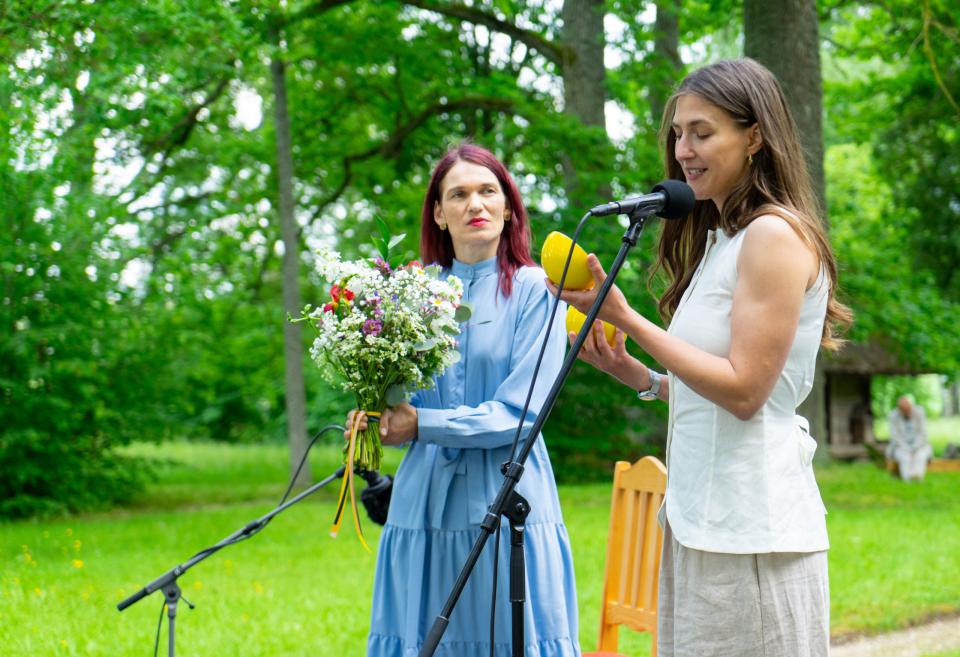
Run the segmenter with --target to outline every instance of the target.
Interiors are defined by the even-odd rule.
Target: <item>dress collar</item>
[[[496,274],[498,270],[497,261],[497,255],[473,264],[466,264],[454,258],[452,262],[451,272],[462,280],[475,280],[489,275]]]

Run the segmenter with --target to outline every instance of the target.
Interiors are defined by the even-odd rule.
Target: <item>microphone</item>
[[[636,211],[645,211],[649,214],[655,214],[665,219],[675,219],[685,217],[693,210],[695,199],[693,191],[687,183],[669,178],[654,186],[651,192],[647,194],[618,201],[614,201],[596,206],[589,211],[594,216],[603,216],[625,214],[630,214]]]
[[[366,481],[367,487],[360,493],[361,501],[370,519],[377,524],[384,525],[387,517],[392,490],[393,479],[391,475],[382,475],[376,471],[364,471],[356,472]]]

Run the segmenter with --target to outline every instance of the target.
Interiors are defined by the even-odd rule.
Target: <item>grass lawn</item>
[[[286,451],[278,446],[230,446],[180,443],[161,446],[135,445],[131,452],[160,459],[157,481],[126,508],[103,515],[0,524],[0,643],[4,655],[144,656],[151,654],[161,602],[156,593],[119,614],[114,605],[155,577],[270,510],[285,489]],[[276,518],[259,536],[211,556],[179,579],[185,595],[197,608],[179,607],[177,626],[177,654],[249,656],[310,655],[363,656],[375,559],[362,550],[350,526],[335,541],[327,535],[336,495],[332,485]],[[960,476],[955,473],[931,473],[923,484],[906,484],[867,464],[829,464],[817,470],[829,514],[833,633],[874,632],[900,627],[933,614],[960,609]],[[562,486],[560,494],[574,550],[581,615],[581,639],[584,649],[595,649],[609,505],[609,484]],[[316,480],[335,469],[338,450],[322,446],[310,460]],[[621,651],[639,657],[649,654],[649,637],[622,633]],[[363,526],[372,545],[380,532],[369,521]],[[399,452],[388,450],[388,469],[399,461]]]

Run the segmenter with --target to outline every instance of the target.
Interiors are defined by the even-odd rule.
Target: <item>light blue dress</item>
[[[499,295],[496,257],[470,266],[455,260],[450,271],[464,282],[464,300],[473,305],[473,315],[459,336],[462,359],[437,378],[435,388],[418,392],[410,402],[418,408],[418,439],[411,443],[396,474],[388,518],[379,543],[367,657],[415,657],[448,596],[470,550],[480,533],[479,525],[504,480],[499,467],[507,459],[549,317],[552,299],[545,286],[543,270],[525,266],[516,273],[510,298]],[[531,452],[517,490],[533,507],[526,521],[525,554],[526,559],[525,652],[526,657],[574,657],[580,655],[573,562],[567,532],[562,519],[554,477],[545,444],[541,438]],[[440,657],[488,657],[494,535],[489,540],[457,604],[435,656]],[[562,306],[557,313],[525,424],[524,437],[540,409],[562,363],[566,343]],[[511,614],[509,598],[509,525],[504,517],[500,530],[499,574],[495,632],[496,656],[511,655]]]

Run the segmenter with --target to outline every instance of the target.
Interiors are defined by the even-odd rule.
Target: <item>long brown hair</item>
[[[684,79],[665,107],[660,132],[666,173],[669,178],[685,180],[683,171],[675,156],[676,136],[671,126],[679,96],[693,94],[723,110],[745,129],[757,123],[762,140],[761,149],[753,155],[748,175],[731,190],[720,211],[711,200],[698,200],[687,220],[664,222],[654,273],[662,268],[670,283],[657,303],[664,322],[669,322],[705,250],[707,230],[720,228],[732,236],[762,214],[782,216],[815,253],[829,280],[829,295],[821,345],[835,351],[843,342],[834,335],[836,328],[848,326],[852,320],[852,312],[835,298],[837,270],[806,165],[797,129],[778,82],[769,70],[751,58],[721,61],[696,70]]]
[[[497,251],[497,258],[499,269],[499,288],[504,297],[510,297],[514,273],[523,265],[536,266],[530,254],[530,234],[527,213],[517,186],[504,165],[489,150],[472,143],[464,142],[447,151],[434,170],[427,188],[422,209],[420,249],[422,258],[428,263],[436,263],[449,268],[452,264],[454,252],[449,232],[440,230],[434,219],[434,205],[439,202],[441,183],[451,168],[459,161],[465,161],[488,168],[497,178],[510,210],[510,220],[505,223]]]

